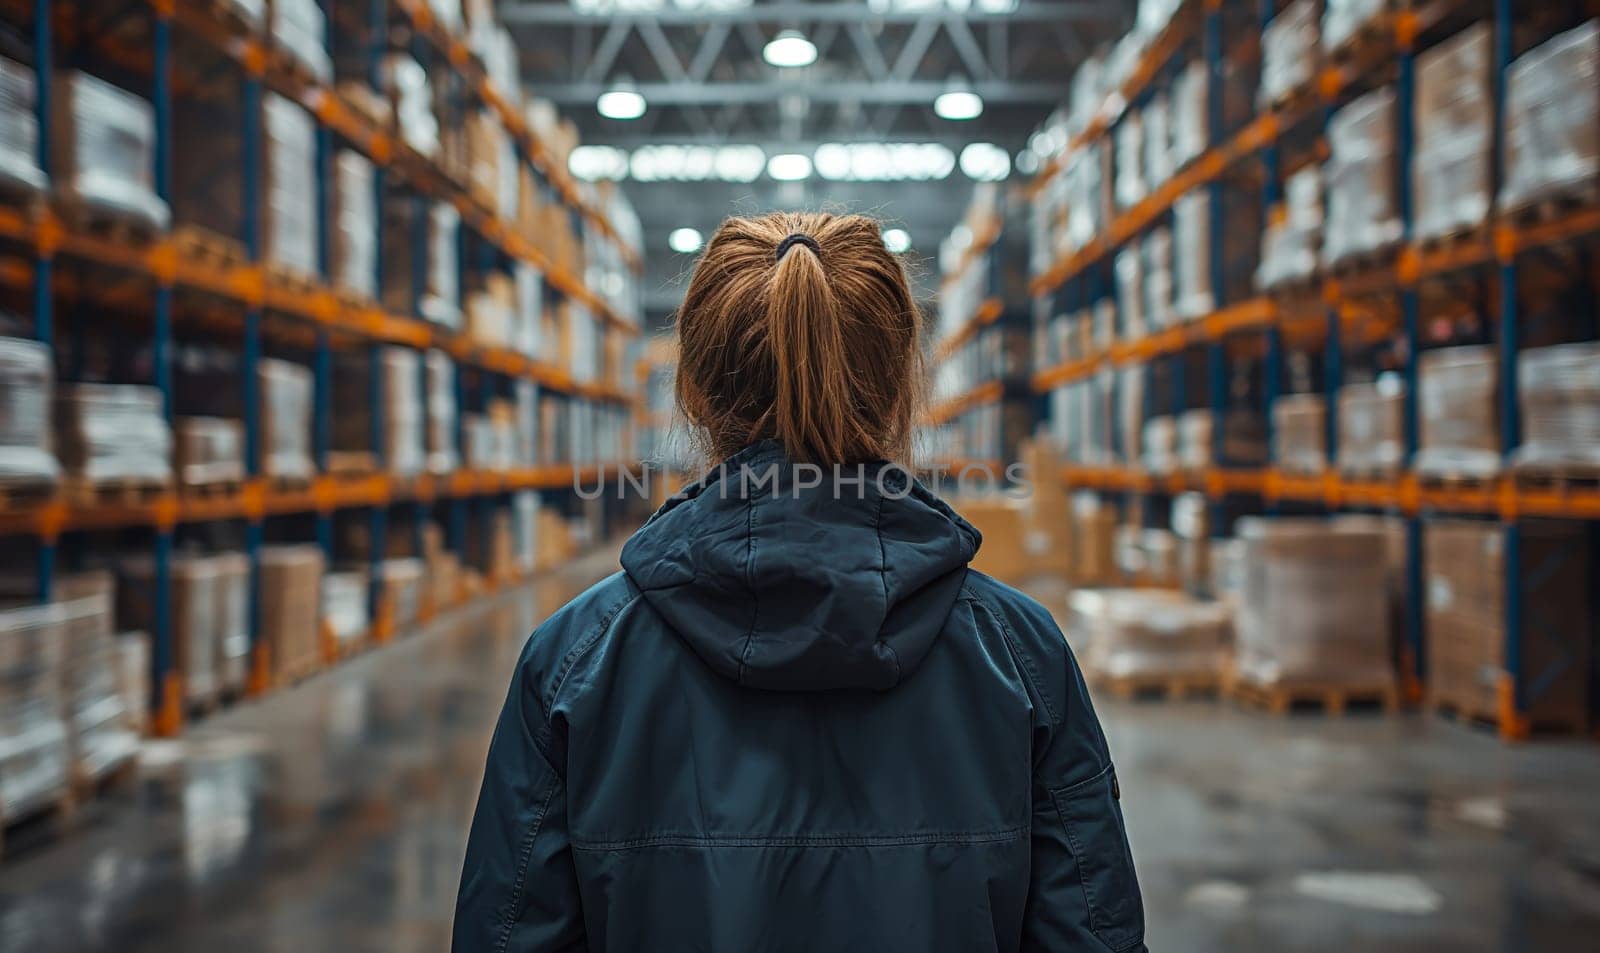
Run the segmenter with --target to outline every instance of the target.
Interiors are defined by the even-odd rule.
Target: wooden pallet
[[[328,475],[339,477],[362,477],[374,474],[378,469],[377,457],[374,453],[363,451],[328,451],[325,469]]]
[[[226,498],[238,495],[242,489],[243,483],[242,479],[216,479],[200,482],[182,484],[181,489],[182,494],[188,497],[206,499]]]
[[[243,243],[197,226],[183,225],[173,231],[172,240],[175,249],[181,258],[223,269],[239,267],[248,262],[248,255]]]
[[[285,288],[299,294],[309,295],[320,289],[320,282],[313,276],[295,268],[271,261],[263,264],[264,272],[273,285]]]
[[[63,482],[63,493],[67,500],[75,505],[88,507],[106,505],[120,505],[135,506],[149,504],[172,490],[171,481],[144,478],[105,480],[91,480],[80,478],[73,478]]]
[[[268,487],[277,492],[293,492],[309,489],[312,482],[312,474],[270,474],[265,477]]]
[[[125,758],[96,772],[85,771],[81,766],[74,765],[72,783],[75,799],[80,803],[102,799],[115,790],[133,784],[138,775],[138,757],[136,752],[130,752]]]
[[[1247,678],[1238,678],[1231,687],[1231,696],[1245,707],[1260,709],[1272,715],[1286,715],[1297,709],[1319,710],[1330,717],[1342,717],[1351,706],[1376,708],[1387,714],[1394,714],[1399,709],[1399,691],[1394,684],[1366,686],[1335,683],[1301,682],[1279,682],[1271,684],[1261,684]]]
[[[296,685],[325,668],[319,646],[317,651],[310,652],[301,658],[278,666],[275,681],[278,686],[283,687]]]
[[[1600,485],[1600,464],[1573,461],[1568,463],[1524,463],[1514,466],[1513,475],[1518,483],[1529,487],[1558,490],[1571,489],[1592,489]]]
[[[26,509],[39,505],[55,496],[57,487],[53,484],[45,482],[0,482],[0,511]]]
[[[1426,708],[1439,718],[1482,730],[1500,731],[1504,728],[1499,711],[1485,709],[1479,704],[1430,694],[1426,702]],[[1544,717],[1530,721],[1525,727],[1532,733],[1548,735],[1582,735],[1588,727],[1583,720]]]
[[[1520,226],[1532,226],[1558,220],[1578,212],[1600,205],[1600,182],[1589,182],[1559,193],[1529,200],[1517,206],[1503,210],[1502,215],[1509,221]]]
[[[1464,490],[1465,491],[1486,490],[1498,481],[1500,473],[1483,473],[1459,471],[1427,470],[1416,472],[1418,485],[1426,488]]]
[[[1150,674],[1115,676],[1098,676],[1092,680],[1093,687],[1122,700],[1146,700],[1179,701],[1191,696],[1215,696],[1220,694],[1222,678],[1215,673],[1194,673],[1190,674]]]
[[[156,224],[116,210],[108,209],[95,203],[72,199],[57,201],[57,214],[68,227],[92,237],[116,244],[137,246],[152,244],[162,231]]]
[[[1341,477],[1349,481],[1369,483],[1390,483],[1398,479],[1401,469],[1397,466],[1340,466],[1337,471]]]

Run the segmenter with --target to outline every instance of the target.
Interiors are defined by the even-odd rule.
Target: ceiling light
[[[783,30],[763,48],[763,58],[770,65],[782,68],[795,68],[808,66],[815,62],[818,56],[818,51],[815,45],[796,30]]]
[[[768,160],[767,171],[771,178],[781,181],[795,181],[807,179],[812,174],[812,163],[809,156],[798,153],[775,155]]]
[[[699,251],[703,244],[703,236],[698,230],[691,227],[681,227],[671,232],[668,238],[668,245],[672,251],[684,254],[691,254]]]
[[[937,116],[946,120],[957,121],[971,120],[981,115],[983,111],[983,102],[980,96],[974,92],[964,89],[953,89],[938,96],[934,102],[934,110]]]
[[[998,181],[1006,178],[1010,171],[1010,156],[1006,150],[992,143],[982,142],[975,142],[965,146],[960,155],[959,162],[962,172],[970,178],[979,181]]]
[[[891,228],[884,231],[882,236],[885,247],[893,254],[903,254],[911,248],[911,239],[908,232],[899,228]]]
[[[629,157],[626,151],[615,147],[598,145],[580,145],[573,149],[568,158],[569,171],[577,178],[584,181],[596,181],[604,179],[619,180],[627,176],[629,168]]]
[[[1029,176],[1038,171],[1041,164],[1038,155],[1030,149],[1024,149],[1018,153],[1015,159],[1015,165],[1018,171]]]
[[[633,88],[625,86],[618,86],[603,93],[598,97],[596,105],[600,115],[606,118],[617,120],[632,120],[640,117],[646,112],[646,101],[643,95]]]

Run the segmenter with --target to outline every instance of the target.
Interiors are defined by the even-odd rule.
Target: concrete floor
[[[22,845],[0,865],[0,951],[227,951],[231,953],[438,953],[446,948],[462,849],[491,723],[502,701],[511,662],[533,625],[580,586],[608,570],[608,556],[469,612],[293,689],[194,726],[181,743],[152,745],[138,784],[87,812],[70,838]],[[1547,742],[1507,748],[1483,733],[1415,717],[1273,720],[1208,704],[1107,704],[1101,708],[1116,758],[1148,912],[1150,946],[1155,951],[1531,951],[1592,949],[1600,929],[1600,745]]]

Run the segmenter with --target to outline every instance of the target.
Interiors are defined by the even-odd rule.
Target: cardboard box
[[[324,562],[323,550],[313,543],[263,546],[260,559],[261,629],[258,642],[264,647],[276,678],[297,678],[314,671],[320,663],[321,655],[319,620]]]

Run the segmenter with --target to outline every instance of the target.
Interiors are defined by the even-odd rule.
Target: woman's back
[[[625,546],[623,570],[558,612],[530,638],[494,739],[463,878],[454,942],[458,951],[611,950],[666,951],[860,950],[889,951],[1137,950],[1142,948],[1142,913],[1105,744],[1077,671],[1049,614],[1030,599],[966,568],[980,543],[977,531],[893,464],[811,465],[794,460],[777,437],[756,440],[664,506]]]

